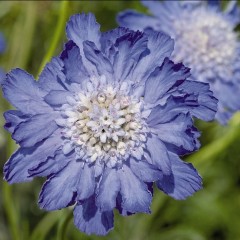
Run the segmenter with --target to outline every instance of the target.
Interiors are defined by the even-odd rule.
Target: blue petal
[[[110,58],[110,54],[112,50],[113,46],[118,38],[128,33],[133,32],[133,31],[127,28],[119,27],[112,30],[102,33],[101,36],[100,41],[101,45],[101,49],[102,51],[105,55],[106,56]]]
[[[200,135],[197,131],[193,126],[193,121],[190,115],[188,114],[180,114],[176,116],[176,118],[171,121],[161,124],[153,125],[149,125],[151,128],[153,132],[157,133],[159,138],[166,143],[176,146],[175,150],[179,154],[184,154],[189,153],[199,148],[199,143],[197,139]],[[184,149],[185,151],[182,150]]]
[[[132,32],[124,35],[116,40],[116,42],[114,46],[118,51],[115,52],[113,65],[115,78],[117,81],[121,81],[125,80],[136,65],[141,57],[147,50],[147,37],[146,35],[142,33],[137,31],[138,32]]]
[[[48,138],[43,142],[42,143],[30,148],[19,148],[11,157],[6,163],[4,166],[4,178],[10,183],[15,183],[29,181],[32,179],[29,176],[28,170],[36,166],[41,162],[43,162],[49,157],[54,156],[55,152],[60,148],[62,142],[58,134],[54,135],[53,135],[49,138]]]
[[[120,190],[120,181],[116,170],[114,169],[105,168],[103,175],[98,187],[96,200],[96,204],[102,212],[103,211],[109,211],[116,207],[116,200],[118,193]]]
[[[152,162],[152,164],[156,166],[161,170],[163,174],[167,175],[171,174],[171,165],[169,157],[168,152],[165,145],[164,144],[157,136],[153,135],[150,137],[148,137],[146,145],[147,149],[147,151],[149,151]]]
[[[19,110],[27,114],[36,114],[47,112],[51,109],[43,100],[44,93],[38,86],[38,84],[31,75],[20,69],[15,69],[6,75],[6,78],[2,85],[4,95],[9,102]]]
[[[130,168],[135,175],[141,180],[145,182],[154,182],[162,178],[162,172],[156,167],[154,165],[150,164],[144,160],[141,160],[137,161],[134,159],[130,159]]]
[[[94,170],[95,178],[97,178],[102,175],[102,174],[104,170],[104,165],[100,163],[95,163],[94,166]]]
[[[238,5],[238,2],[235,0],[231,0],[230,2],[229,0],[227,7],[224,12],[229,16],[230,16],[231,20],[234,24],[239,24],[240,22],[240,9]]]
[[[221,0],[207,0],[207,4],[210,6],[213,6],[220,10],[221,8]]]
[[[159,28],[154,27],[154,29],[156,28],[156,30],[160,30],[160,28],[166,32],[171,31],[172,26],[172,22],[175,20],[177,21],[178,18],[181,17],[182,12],[183,8],[188,8],[189,10],[193,8],[200,3],[197,3],[203,0],[197,0],[177,1],[147,1],[141,0],[142,4],[146,6],[149,10],[149,12],[155,16],[158,19],[159,25],[156,26]],[[167,26],[168,28],[165,27]]]
[[[126,211],[133,213],[139,212],[150,213],[150,206],[152,198],[152,196],[148,189],[147,185],[135,176],[129,167],[128,167],[124,164],[122,168],[123,169],[118,170],[118,174],[120,181],[121,185],[121,189],[120,191],[122,198],[122,200],[121,207]]]
[[[182,200],[194,194],[194,193],[202,188],[202,180],[193,166],[189,163],[184,163],[184,162],[180,160],[178,156],[174,154],[171,154],[172,174],[168,176],[163,176],[162,180],[159,180],[157,183],[158,188],[170,196],[178,200]]]
[[[118,14],[117,19],[117,21],[120,26],[129,28],[135,30],[142,30],[145,28],[150,26],[155,29],[158,29],[159,21],[157,18],[145,15],[137,12],[133,10],[127,10]]]
[[[74,224],[82,231],[89,235],[91,234],[102,235],[106,235],[113,227],[114,216],[112,211],[100,212],[100,210],[96,207],[95,202],[94,196],[85,201],[82,205],[77,204],[74,210]]]
[[[68,91],[62,90],[53,90],[49,92],[44,98],[45,102],[47,102],[49,105],[54,106],[60,106],[66,103],[67,103],[67,97],[72,95],[72,93]]]
[[[10,132],[11,133],[13,133],[16,127],[21,123],[25,121],[29,118],[29,115],[26,115],[20,112],[21,111],[14,110],[10,110],[4,113],[4,117],[6,121],[4,128]]]
[[[85,56],[91,63],[95,65],[99,75],[105,75],[107,79],[111,79],[113,78],[112,73],[113,75],[113,69],[111,64],[109,61],[96,46],[93,42],[88,41],[84,41],[86,42],[83,42],[83,50],[85,54]]]
[[[29,168],[28,172],[29,172],[30,177],[37,177],[35,176],[43,177],[47,177],[53,174],[55,174],[65,167],[71,159],[72,158],[66,158],[66,156],[62,154],[62,150],[60,150],[56,152],[56,153],[53,157],[49,157],[45,160],[47,161],[40,162],[37,166],[32,167],[34,168]]]
[[[240,104],[239,97],[238,97],[240,94],[240,87],[238,83],[230,82],[224,82],[220,80],[219,81],[219,82],[214,85],[214,92],[219,100],[219,102],[225,109],[229,109],[231,111],[236,111],[240,109]]]
[[[200,119],[207,121],[213,120],[217,109],[217,99],[213,97],[212,91],[209,91],[209,84],[191,81],[185,81],[184,83],[177,87],[178,88],[169,93],[173,95],[171,95],[163,106],[159,105],[153,108],[149,116],[148,115],[147,123],[152,126],[161,123],[169,122],[181,113],[187,114],[188,113]]]
[[[95,43],[100,50],[100,45],[99,41],[100,37],[100,26],[96,21],[95,16],[91,13],[85,14],[84,13],[80,14],[72,15],[67,24],[66,31],[68,39],[71,40],[77,44],[81,51],[82,53],[82,46],[83,42],[87,40]]]
[[[86,164],[85,163],[84,168],[82,168],[78,175],[79,175],[79,180],[77,186],[77,199],[79,200],[83,200],[88,198],[94,193],[95,189],[95,183],[94,170],[93,166],[89,166]]]
[[[66,80],[66,78],[63,72],[62,73],[63,67],[63,63],[60,58],[54,57],[56,58],[52,58],[51,62],[47,64],[46,65],[43,70],[40,76],[39,75],[39,80],[38,82],[40,87],[45,90],[47,91],[52,90],[65,90],[67,89],[64,84],[64,83]]]
[[[220,124],[225,125],[228,123],[229,119],[233,116],[234,112],[229,110],[230,109],[226,109],[220,102],[218,105],[218,110],[215,117],[219,122]]]
[[[161,65],[166,57],[170,57],[171,54],[174,48],[174,43],[173,39],[169,38],[171,37],[162,32],[156,32],[152,30],[148,30],[143,33],[147,34],[148,38],[148,42],[147,46],[150,51],[149,54],[144,57],[143,57],[134,70],[133,76],[132,79],[134,81],[145,80],[156,67]]]
[[[83,64],[82,58],[80,54],[80,50],[73,41],[69,41],[66,45],[65,43],[65,50],[62,52],[61,57],[61,58],[64,63],[63,71],[66,76],[67,80],[68,81],[78,83],[80,84],[85,80],[89,78],[89,74]]]
[[[175,64],[167,58],[166,58],[160,67],[156,68],[154,71],[149,77],[146,82],[144,101],[150,103],[154,103],[166,93],[167,93],[172,86],[178,81],[182,81],[186,79],[186,78],[190,76],[190,69],[181,64]]]
[[[156,16],[157,17],[161,17],[168,18],[169,14],[175,14],[177,13],[177,9],[179,6],[179,1],[173,1],[169,3],[168,1],[161,2],[159,1],[145,1],[141,0],[142,4],[148,8],[152,14]]]
[[[57,173],[51,176],[45,183],[42,188],[39,198],[39,206],[42,208],[50,211],[59,209],[64,208],[74,203],[76,197],[76,193],[77,189],[76,189],[79,177],[78,177],[82,164],[76,162],[73,154],[67,158],[71,158],[67,166],[66,166]]]
[[[73,41],[79,47],[80,51],[80,53],[83,53],[83,42],[85,41],[89,41],[94,42],[97,48],[100,49],[100,26],[96,21],[95,16],[91,13],[86,14],[82,13],[84,14],[79,14],[73,15],[70,19],[67,24],[66,30],[68,39]],[[86,56],[82,54],[82,61],[85,67],[90,75],[97,76],[97,72],[95,66],[90,63],[85,57]]]
[[[53,118],[48,115],[50,114],[38,114],[40,115],[35,115],[27,120],[19,124],[14,132],[12,136],[14,140],[18,143],[23,147],[29,147],[33,146],[37,143],[40,142],[51,135],[58,127]]]
[[[218,100],[213,96],[213,92],[210,89],[210,85],[207,83],[200,82],[194,81],[187,81],[189,80],[185,81],[176,88],[176,91],[181,93],[182,97],[183,96],[185,95],[185,112],[187,107],[189,111],[193,116],[194,116],[205,121],[210,121],[214,119],[217,110],[217,106]],[[194,100],[187,96],[187,95],[191,95],[190,94],[194,95],[195,100]],[[183,107],[182,110],[184,111]]]

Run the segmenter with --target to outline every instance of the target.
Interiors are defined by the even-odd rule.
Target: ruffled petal
[[[62,154],[62,150],[60,150],[56,152],[56,153],[53,157],[49,157],[44,161],[40,162],[38,165],[33,167],[34,168],[29,168],[28,172],[30,177],[47,177],[53,174],[55,174],[57,173],[67,165],[71,159],[67,158],[66,157],[66,156]]]
[[[142,181],[147,182],[154,182],[162,178],[162,173],[158,168],[151,164],[150,164],[144,160],[142,160],[138,161],[132,158],[130,160],[130,168],[135,175]]]
[[[210,89],[210,85],[207,83],[200,82],[194,81],[187,81],[189,80],[185,81],[174,89],[172,89],[172,93],[170,94],[175,94],[179,96],[179,92],[183,98],[182,99],[184,98],[185,106],[185,111],[182,107],[183,112],[184,110],[185,112],[188,107],[188,111],[195,117],[205,121],[210,121],[214,119],[218,106],[218,101],[214,96],[213,92]],[[192,98],[187,95],[192,95],[195,99],[196,100],[190,99]]]
[[[77,187],[77,199],[79,200],[83,200],[89,198],[94,193],[95,189],[95,184],[94,169],[92,166],[88,166],[86,163],[79,173],[79,179]]]
[[[101,180],[98,187],[97,191],[96,204],[100,209],[102,211],[109,211],[116,207],[116,200],[118,193],[120,190],[120,181],[116,170],[107,168],[108,169],[105,169]]]
[[[102,212],[96,207],[95,202],[95,196],[92,196],[92,197],[86,200],[82,205],[78,204],[75,206],[74,213],[74,224],[82,231],[89,235],[91,234],[102,235],[106,235],[111,229],[112,231],[114,219],[113,218],[113,212],[111,211]]]
[[[56,57],[55,57],[51,59],[51,60],[44,68],[39,77],[39,82],[38,80],[39,86],[42,90],[43,89],[48,92],[50,90],[66,90],[64,83],[66,80],[66,78],[63,72],[62,73],[63,67],[63,63],[60,58]]]
[[[83,50],[85,54],[85,57],[95,66],[97,70],[99,75],[105,75],[107,79],[112,79],[113,77],[113,69],[112,65],[109,61],[96,46],[93,42],[88,41],[84,41],[83,44]]]
[[[174,48],[174,43],[173,39],[169,38],[171,37],[162,32],[157,32],[152,30],[148,30],[143,32],[148,35],[148,42],[147,46],[150,51],[149,54],[142,58],[140,62],[139,62],[134,70],[132,80],[136,82],[141,81],[145,81],[157,66],[161,66],[161,65],[166,57],[170,57],[171,54]]]
[[[152,74],[149,77],[146,82],[145,88],[144,101],[148,103],[154,103],[158,101],[163,95],[167,93],[174,84],[179,81],[183,81],[188,77],[190,76],[190,69],[185,67],[183,64],[174,64],[170,59],[166,58],[160,67],[156,68]]]
[[[65,43],[65,48],[61,55],[61,58],[64,64],[63,68],[62,72],[63,71],[66,77],[67,81],[81,84],[81,83],[89,78],[89,74],[83,63],[81,53],[80,55],[80,50],[77,46],[73,41],[69,41],[66,45]]]
[[[67,97],[71,96],[72,94],[71,92],[63,90],[53,90],[49,92],[44,98],[45,102],[52,106],[53,107],[59,107],[66,103],[67,103]]]
[[[37,143],[40,142],[48,137],[52,134],[53,134],[55,130],[57,130],[58,127],[52,117],[47,114],[38,114],[40,115],[35,115],[23,122],[18,125],[16,129],[12,135],[13,139],[23,147],[29,147],[33,146]]]
[[[76,190],[78,179],[78,174],[80,171],[82,165],[80,163],[76,163],[74,154],[67,157],[71,160],[67,165],[57,173],[51,176],[45,183],[42,188],[41,192],[39,196],[39,207],[50,211],[60,209],[68,206],[73,204],[75,200],[76,196],[77,188]]]
[[[101,45],[101,49],[104,54],[110,59],[111,59],[111,52],[114,51],[114,45],[117,39],[121,37],[126,34],[133,32],[133,31],[127,28],[121,27],[119,27],[112,30],[102,33],[101,36],[100,41]]]
[[[16,127],[21,123],[25,121],[29,118],[29,115],[26,115],[19,111],[15,110],[10,110],[4,113],[4,117],[6,121],[4,128],[11,133],[13,133]]]
[[[87,40],[95,43],[98,48],[100,49],[100,41],[99,43],[100,35],[100,26],[96,21],[95,16],[91,13],[85,14],[84,13],[80,14],[72,15],[67,24],[66,31],[68,39],[71,40],[76,43],[78,47],[82,50],[82,46],[83,42]]]
[[[55,134],[45,140],[44,142],[40,143],[33,147],[29,148],[19,148],[11,157],[6,163],[4,166],[4,178],[10,183],[15,183],[28,181],[32,180],[32,179],[29,174],[28,170],[36,166],[41,162],[43,162],[49,157],[54,156],[56,151],[61,147],[61,139],[59,135],[60,134]]]
[[[172,174],[167,176],[164,175],[162,179],[157,182],[157,185],[160,190],[172,197],[178,200],[182,200],[185,199],[190,196],[194,193],[202,188],[202,180],[195,169],[190,163],[186,163],[180,160],[178,156],[174,154],[170,155],[172,167]]]
[[[162,123],[169,122],[177,116],[182,113],[186,114],[189,113],[194,116],[205,121],[209,121],[213,120],[217,110],[217,100],[209,89],[209,84],[198,82],[190,81],[186,81],[174,89],[172,88],[171,92],[169,92],[170,97],[167,98],[166,103],[162,106],[160,104],[153,108],[149,116],[148,115],[147,123],[151,126],[158,125],[156,124]]]
[[[133,213],[139,212],[150,213],[150,206],[152,198],[152,196],[148,189],[147,185],[139,179],[133,173],[130,168],[125,165],[124,164],[122,169],[118,170],[118,175],[120,180],[121,188],[120,192],[122,197],[121,207],[126,211]]]
[[[188,114],[180,114],[176,116],[176,118],[171,121],[163,123],[164,124],[150,125],[150,126],[155,133],[157,133],[159,138],[163,141],[168,144],[169,147],[173,147],[170,149],[181,155],[192,152],[200,147],[200,145],[197,139],[200,135],[196,129],[193,125],[193,121],[190,115]]]
[[[171,174],[171,163],[169,157],[168,152],[164,144],[163,143],[157,136],[153,135],[150,137],[148,137],[146,145],[147,149],[147,150],[150,154],[151,160],[153,165],[157,166],[162,172],[163,174],[167,175]]]
[[[24,113],[29,114],[38,114],[47,112],[51,110],[49,106],[43,101],[43,97],[45,94],[39,87],[37,82],[34,80],[33,76],[22,70],[17,68],[8,73],[2,85],[3,92],[6,99],[16,108]]]
[[[117,39],[115,45],[114,43],[114,47],[117,49],[114,53],[114,56],[112,57],[113,61],[114,75],[116,80],[120,82],[125,80],[137,64],[141,57],[147,50],[147,36],[143,33],[136,31],[138,32],[132,32],[124,35]]]

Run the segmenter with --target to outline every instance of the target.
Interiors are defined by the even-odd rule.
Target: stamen
[[[84,155],[85,161],[96,162],[98,159],[108,164],[113,167],[117,162],[126,160],[125,156],[130,148],[134,150],[135,146],[139,148],[139,143],[143,139],[145,127],[145,123],[142,119],[140,109],[141,103],[133,99],[124,92],[118,90],[122,88],[127,89],[129,86],[118,86],[114,87],[101,83],[101,88],[100,92],[90,92],[92,84],[88,84],[87,91],[79,93],[74,99],[71,99],[69,106],[63,109],[63,115],[68,117],[67,119],[58,121],[61,125],[64,122],[66,129],[64,137],[79,149],[79,146],[85,153],[83,155],[81,150],[81,156]],[[94,79],[94,84],[97,84],[96,79]],[[138,150],[138,156],[142,152]]]

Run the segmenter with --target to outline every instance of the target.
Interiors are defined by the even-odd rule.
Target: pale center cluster
[[[141,102],[133,99],[132,97],[126,94],[128,92],[120,90],[121,86],[113,88],[111,85],[104,84],[103,86],[98,86],[98,90],[81,92],[69,101],[69,105],[65,107],[64,114],[67,118],[61,121],[65,127],[64,135],[67,140],[65,143],[65,148],[69,148],[73,147],[78,153],[81,158],[88,162],[93,162],[97,160],[106,162],[112,166],[122,161],[130,154],[140,157],[143,153],[143,143],[146,139],[144,131],[144,124],[141,118]]]
[[[175,61],[184,61],[189,66],[190,66],[197,75],[198,79],[203,81],[212,77],[220,76],[224,79],[231,79],[232,75],[232,63],[235,57],[237,45],[237,38],[235,33],[234,33],[232,24],[219,14],[212,9],[198,8],[190,12],[188,11],[183,13],[173,24],[175,37],[177,39],[174,54]]]

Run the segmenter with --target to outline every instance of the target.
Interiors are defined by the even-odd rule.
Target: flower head
[[[240,76],[239,72],[240,60],[240,44],[237,34],[234,30],[236,26],[240,21],[240,11],[237,7],[236,1],[231,1],[226,10],[222,12],[220,6],[221,1],[166,1],[162,2],[158,1],[141,1],[147,7],[148,7],[153,16],[149,16],[129,10],[122,13],[118,16],[118,22],[123,26],[141,30],[147,28],[151,28],[158,31],[164,31],[175,39],[175,47],[172,58],[176,61],[182,61],[191,69],[194,79],[201,81],[210,83],[215,96],[219,99],[219,106],[216,118],[220,123],[225,124],[234,112],[240,109],[240,103],[239,99],[240,89]]]
[[[190,74],[188,68],[181,64],[174,64],[169,58],[173,50],[173,41],[168,35],[152,31],[142,32],[119,28],[103,33],[99,31],[99,25],[92,14],[77,14],[70,18],[66,29],[69,40],[60,56],[54,58],[44,69],[37,82],[27,73],[19,68],[9,72],[3,86],[4,96],[18,109],[5,112],[6,123],[5,127],[20,146],[4,166],[4,178],[10,183],[28,181],[37,176],[48,177],[39,196],[39,207],[48,210],[56,210],[75,204],[74,217],[76,226],[85,233],[103,235],[108,233],[113,227],[113,209],[116,208],[123,216],[140,212],[149,213],[152,196],[152,186],[155,181],[159,189],[176,199],[185,199],[201,188],[201,178],[191,164],[183,162],[178,156],[194,151],[199,148],[199,133],[193,125],[193,116],[207,121],[214,118],[217,102],[209,88],[209,84],[188,80]]]

